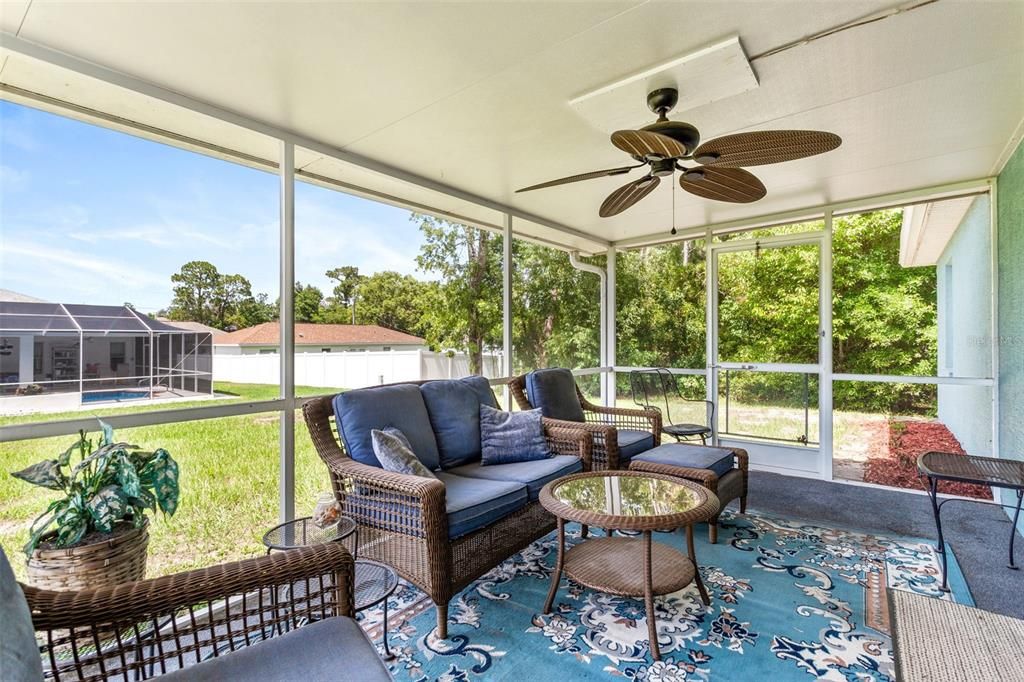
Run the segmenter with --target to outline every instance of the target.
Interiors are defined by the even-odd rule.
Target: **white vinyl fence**
[[[295,385],[331,388],[358,388],[396,382],[463,377],[469,374],[469,360],[466,354],[452,355],[422,351],[295,353]],[[213,380],[241,383],[277,384],[280,376],[280,354],[220,355],[214,353],[213,358]],[[496,354],[484,354],[482,375],[492,378],[500,376],[501,356]]]

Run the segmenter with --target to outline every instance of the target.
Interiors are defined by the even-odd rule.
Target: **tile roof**
[[[425,345],[426,341],[422,338],[376,325],[323,324],[305,323],[295,323],[295,345],[333,345],[384,344],[407,345]],[[269,322],[232,332],[216,334],[213,340],[214,345],[277,345],[280,337],[279,322]]]
[[[216,335],[225,334],[222,330],[216,328],[199,322],[189,321],[178,321],[163,317],[155,318],[159,321],[172,326],[192,331],[210,333]]]

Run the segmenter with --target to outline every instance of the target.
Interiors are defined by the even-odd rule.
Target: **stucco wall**
[[[998,178],[997,191],[998,252],[999,420],[1000,456],[1024,460],[1024,145],[1019,145]],[[1003,501],[1008,504],[1015,495],[1004,490]],[[1020,525],[1024,533],[1024,521]]]
[[[937,263],[938,297],[938,362],[940,376],[992,377],[991,337],[992,331],[990,198],[986,195],[975,199]],[[992,452],[992,392],[991,387],[939,385],[938,390],[938,417],[954,434],[968,453],[989,456]]]

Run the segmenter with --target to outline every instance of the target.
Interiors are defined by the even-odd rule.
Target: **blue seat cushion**
[[[422,396],[436,440],[441,469],[448,469],[473,460],[479,460],[481,456],[480,407],[483,398],[488,398],[487,406],[493,407],[494,400],[493,393],[483,377],[474,377],[483,381],[485,386],[466,380],[441,380],[424,383],[420,388]]]
[[[671,443],[665,444],[634,457],[634,460],[667,465],[672,465],[690,468],[712,470],[720,479],[734,468],[734,454],[729,448],[708,447]]]
[[[579,422],[585,421],[584,413],[577,394],[575,380],[570,370],[562,368],[549,368],[530,372],[526,377],[526,395],[532,407],[541,409],[543,416],[555,419]]]
[[[438,477],[446,486],[446,509],[449,538],[455,538],[470,533],[493,523],[525,506],[528,502],[527,488],[523,483],[466,477],[443,471],[438,473]]]
[[[453,469],[450,473],[463,477],[512,482],[526,485],[530,501],[537,500],[542,486],[557,478],[582,471],[584,466],[578,457],[571,455],[557,455],[545,459],[494,465],[484,465],[480,463],[471,463]]]
[[[619,449],[619,466],[625,468],[630,463],[631,459],[644,452],[654,448],[654,435],[649,431],[626,429],[618,429],[617,434]]]
[[[381,466],[373,450],[371,433],[373,429],[383,430],[389,427],[397,429],[405,435],[418,459],[430,470],[439,469],[440,461],[437,444],[425,404],[418,385],[401,384],[352,390],[337,395],[333,402],[339,434],[350,456],[356,461],[377,467]]]

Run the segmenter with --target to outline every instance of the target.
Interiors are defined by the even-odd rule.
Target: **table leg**
[[[946,546],[944,542],[940,513],[940,508],[937,497],[937,489],[938,479],[932,477],[928,477],[929,483],[929,496],[931,500],[938,538],[938,551],[940,552],[942,563],[942,578],[941,591],[948,592],[948,567]]]
[[[382,634],[384,649],[386,655],[384,660],[389,661],[395,659],[395,655],[389,650],[388,604],[389,598],[385,597],[383,605],[383,627]]]
[[[661,660],[657,634],[657,625],[653,600],[651,543],[652,539],[652,531],[643,531],[643,543],[644,553],[643,560],[644,596],[648,626],[651,653],[653,660],[657,661]]]
[[[1013,521],[1010,531],[1011,534],[1009,548],[1009,562],[1008,567],[1015,570],[1019,568],[1015,563],[1014,556],[1014,546],[1019,516],[1021,511],[1022,499],[1024,499],[1024,490],[1016,490],[1017,501]]]
[[[689,524],[686,528],[688,554],[690,559],[693,564],[695,573],[695,581],[703,602],[706,606],[710,606],[710,599],[702,580],[699,569],[695,553],[693,533],[693,526]]]
[[[552,575],[552,580],[544,607],[543,612],[545,614],[550,613],[554,598],[555,597],[563,568],[565,548],[565,522],[562,518],[558,518],[557,522],[558,530],[558,543],[556,565]]]

